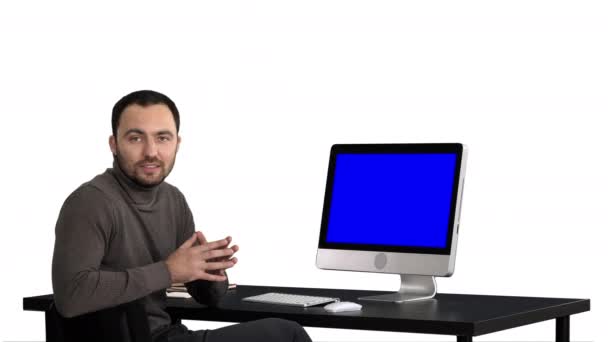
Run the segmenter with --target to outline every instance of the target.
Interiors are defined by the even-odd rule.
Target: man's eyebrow
[[[163,130],[156,132],[155,135],[168,135],[172,137],[174,136],[172,135],[174,135],[172,131],[168,130]]]
[[[133,128],[126,131],[123,136],[126,136],[133,133],[143,135],[145,135],[145,132],[142,130],[137,128]],[[169,130],[162,130],[154,133],[154,135],[158,136],[161,135],[168,135],[172,137],[174,136],[173,132]]]
[[[122,135],[125,136],[126,136],[132,133],[140,134],[143,135],[145,134],[143,130],[135,128],[133,128],[128,130]]]

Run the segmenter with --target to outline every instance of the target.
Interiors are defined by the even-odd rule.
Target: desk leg
[[[560,317],[556,318],[556,342],[570,342],[570,324],[569,320],[570,316],[563,316],[565,317]]]
[[[45,311],[45,329],[46,341],[49,342],[59,342],[62,340],[60,334],[58,330],[58,326],[56,320],[56,318],[52,315],[50,311]]]
[[[472,336],[457,336],[457,342],[472,342]]]

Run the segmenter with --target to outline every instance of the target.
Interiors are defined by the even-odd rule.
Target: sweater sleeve
[[[86,186],[77,190],[66,200],[60,212],[55,231],[56,236],[52,264],[52,279],[55,303],[58,311],[65,317],[71,317],[115,306],[138,299],[170,286],[170,277],[167,266],[163,261],[123,270],[112,270],[102,269],[102,260],[109,247],[113,229],[113,211],[111,201],[96,189]]]
[[[219,282],[203,280],[196,280],[185,284],[185,285],[189,293],[195,300],[201,304],[211,306],[217,306],[222,297],[226,294],[228,287],[228,280]],[[178,246],[191,237],[195,230],[195,226],[192,213],[183,195],[181,195],[183,205],[184,205],[184,228],[182,236],[178,240]]]

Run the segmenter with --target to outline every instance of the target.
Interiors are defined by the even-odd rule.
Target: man
[[[304,329],[296,323],[278,319],[268,319],[234,325],[215,330],[190,331],[181,324],[171,325],[170,317],[164,310],[166,303],[165,289],[173,283],[185,283],[189,293],[200,303],[215,306],[228,289],[226,270],[237,264],[238,245],[231,246],[231,236],[209,243],[201,232],[195,232],[192,214],[182,193],[175,187],[164,181],[172,170],[181,139],[178,134],[180,122],[178,109],[170,98],[157,92],[145,90],[128,94],[115,104],[112,114],[112,134],[108,141],[114,157],[113,167],[77,188],[65,201],[56,224],[56,237],[52,268],[52,281],[57,309],[64,317],[71,317],[142,299],[155,341],[311,341]]]

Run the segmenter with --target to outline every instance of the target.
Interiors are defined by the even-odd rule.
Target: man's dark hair
[[[167,106],[171,112],[172,112],[176,127],[176,131],[179,132],[180,120],[179,112],[174,102],[167,96],[158,92],[150,90],[139,90],[141,91],[136,91],[129,94],[120,99],[114,106],[112,112],[112,130],[114,137],[116,137],[119,121],[122,114],[126,108],[130,105],[136,104],[144,107],[159,104],[163,104]]]

